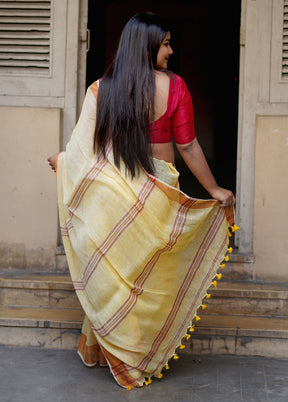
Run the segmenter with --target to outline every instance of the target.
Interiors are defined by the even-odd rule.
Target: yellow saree
[[[107,362],[118,384],[129,389],[150,383],[151,376],[161,376],[161,370],[175,353],[192,322],[201,303],[216,274],[217,270],[227,251],[229,226],[233,224],[233,210],[220,208],[218,201],[210,200],[204,201],[190,198],[178,189],[178,173],[174,166],[155,159],[155,176],[149,175],[143,171],[133,180],[126,174],[123,165],[119,170],[114,166],[112,151],[109,151],[106,159],[97,160],[93,151],[93,138],[95,126],[97,83],[88,88],[81,115],[65,151],[59,155],[57,165],[57,184],[61,232],[72,279],[77,295],[86,314],[78,351],[84,363],[89,366],[95,365],[98,358],[103,366]]]

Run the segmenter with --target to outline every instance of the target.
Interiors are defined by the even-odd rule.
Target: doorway
[[[167,67],[184,78],[192,97],[194,108],[196,133],[212,171],[219,185],[231,189],[235,194],[236,186],[237,139],[238,113],[239,55],[239,39],[241,4],[241,0],[216,2],[211,0],[172,1],[168,0],[148,1],[149,0],[107,1],[97,2],[90,0],[88,11],[88,26],[91,38],[90,49],[87,56],[87,66],[86,85],[88,86],[102,75],[106,68],[112,60],[121,31],[130,17],[139,12],[151,11],[165,18],[171,27],[173,54]],[[201,187],[180,158],[176,155],[176,164],[180,174],[180,185],[183,191],[193,197],[204,198],[210,198],[209,194]]]

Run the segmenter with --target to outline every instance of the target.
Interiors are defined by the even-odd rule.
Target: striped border
[[[60,229],[60,233],[62,237],[69,237],[69,233],[67,227],[61,226]]]

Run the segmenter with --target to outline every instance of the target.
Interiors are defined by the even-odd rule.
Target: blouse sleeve
[[[192,100],[190,94],[186,85],[184,81],[179,77],[178,88],[177,94],[179,98],[177,106],[174,115],[172,119],[172,124],[173,136],[176,143],[181,144],[186,144],[192,142],[196,137],[194,123],[194,116]]]

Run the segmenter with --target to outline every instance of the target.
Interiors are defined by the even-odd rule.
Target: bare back
[[[155,74],[155,120],[159,119],[163,115],[164,115],[167,109],[168,99],[169,93],[170,79],[168,75],[164,72],[156,71]],[[152,157],[159,159],[164,160],[168,162],[174,163],[174,155],[173,142],[167,143],[155,143],[151,144],[152,152]]]

